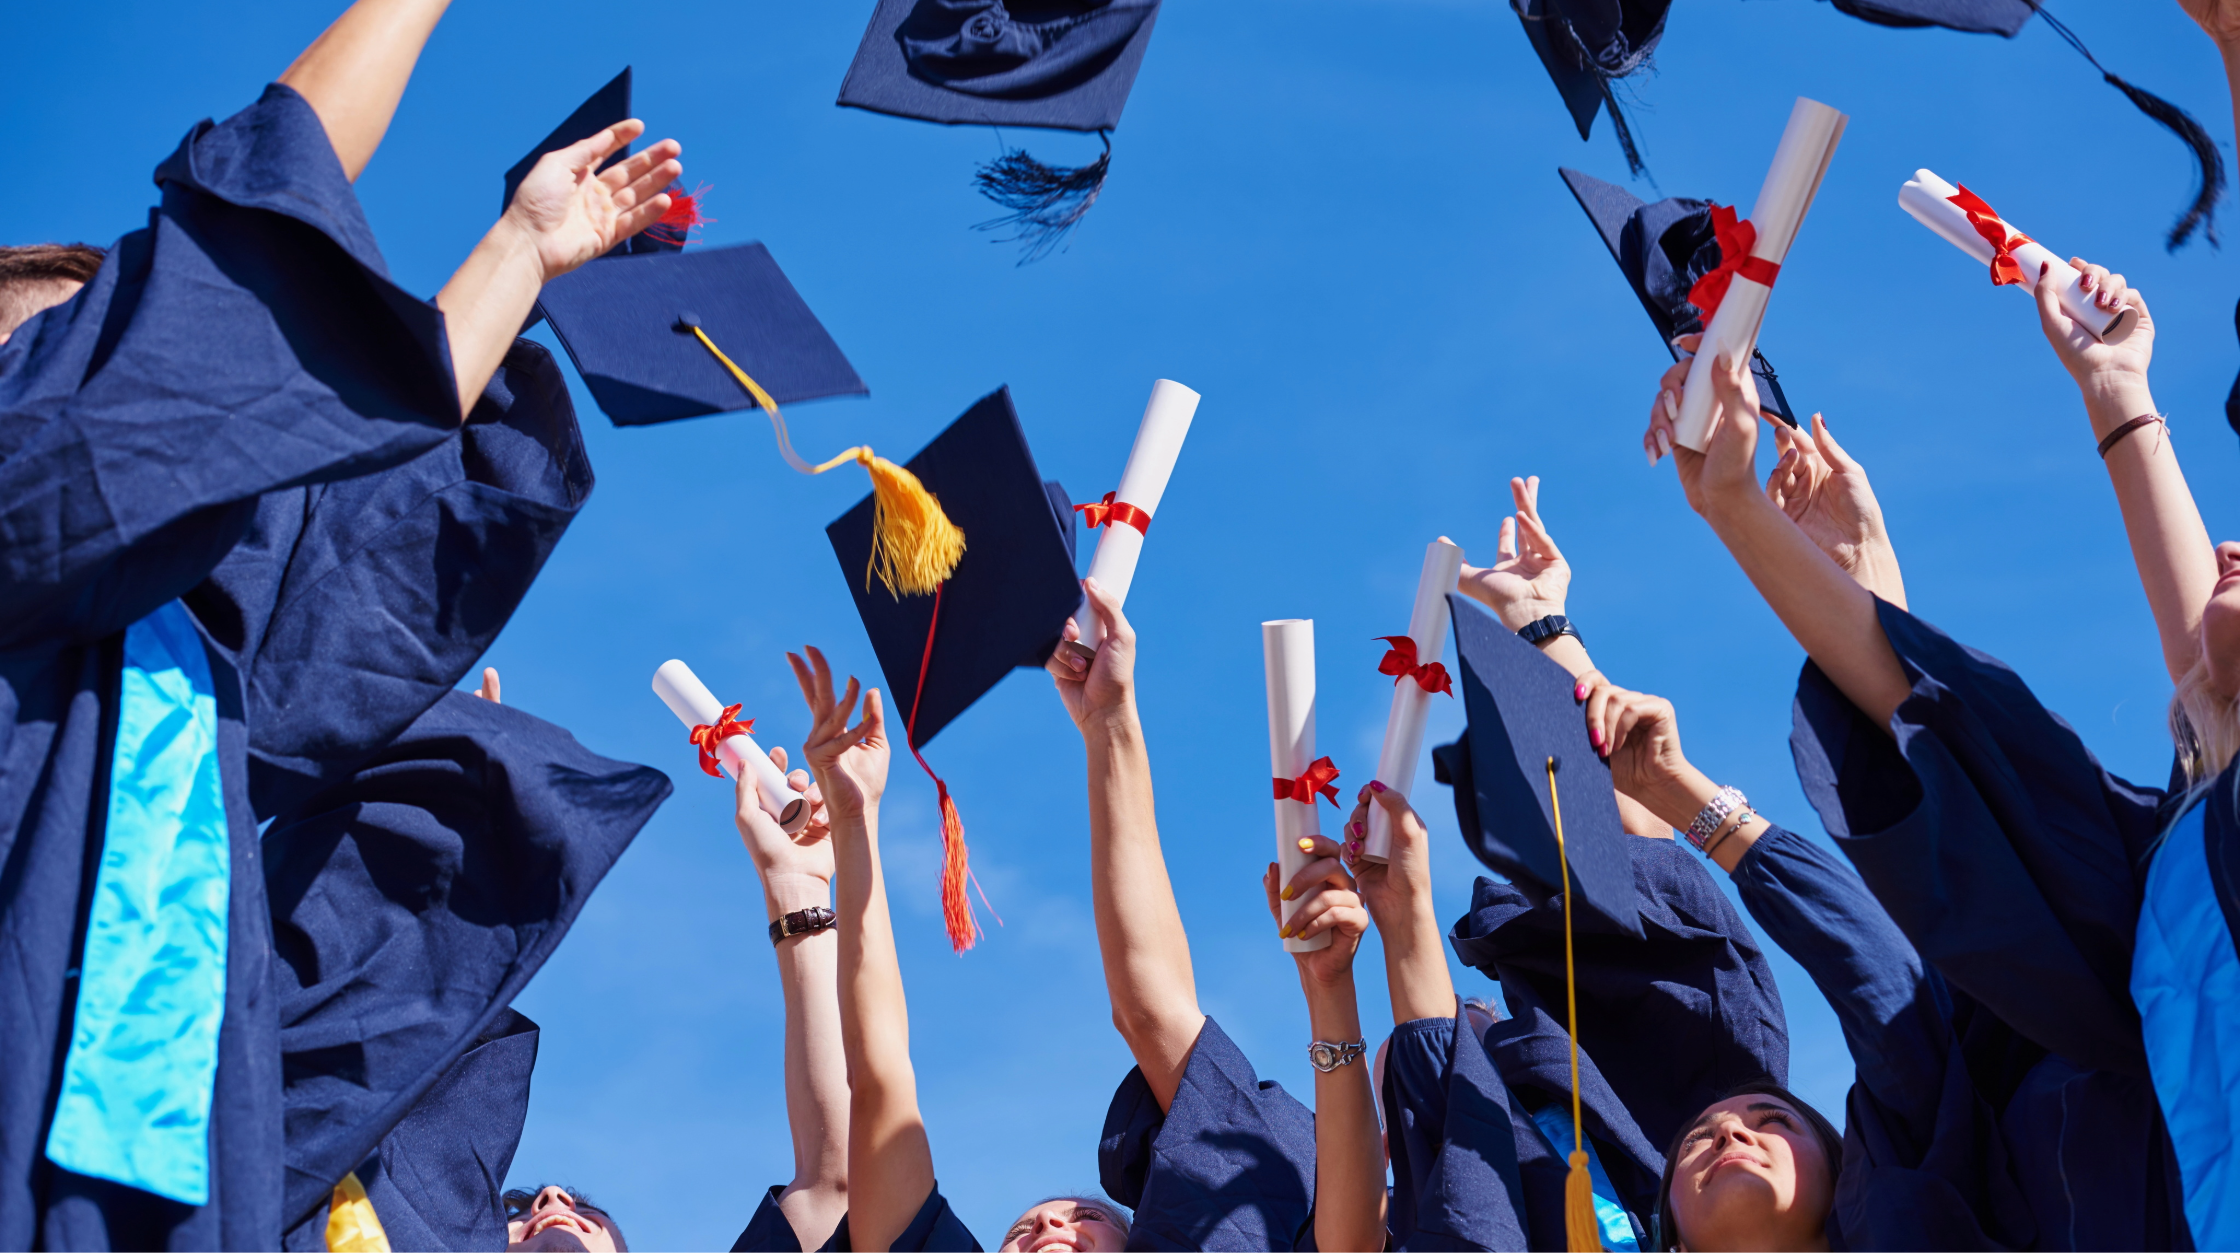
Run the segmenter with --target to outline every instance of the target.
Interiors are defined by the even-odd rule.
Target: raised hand
[[[2128,287],[2123,276],[2076,257],[2069,261],[2083,273],[2081,287],[2093,296],[2096,307],[2111,312],[2128,304],[2139,312],[2135,328],[2117,345],[2106,345],[2062,311],[2053,285],[2040,283],[2035,293],[2042,330],[2062,363],[2086,395],[2088,404],[2105,397],[2120,410],[2122,395],[2145,395],[2156,327],[2142,295]]]
[[[2240,43],[2240,0],[2179,0],[2180,5],[2191,18],[2222,48]]]
[[[1883,517],[1864,468],[1837,444],[1820,413],[1813,414],[1810,434],[1795,432],[1779,424],[1772,431],[1780,456],[1766,483],[1765,495],[1791,518],[1820,550],[1867,588],[1899,607],[1905,607],[1902,583]]]
[[[876,688],[863,692],[857,679],[849,677],[844,694],[835,698],[832,672],[822,652],[812,646],[805,649],[807,659],[789,652],[787,656],[810,710],[813,725],[803,741],[803,755],[813,773],[831,817],[863,817],[876,810],[886,784],[891,750],[885,737],[880,693]],[[863,703],[862,720],[851,727],[859,692]]]
[[[1063,631],[1061,642],[1045,665],[1072,720],[1086,733],[1091,723],[1112,716],[1132,716],[1134,703],[1132,678],[1137,639],[1117,600],[1093,579],[1083,579],[1082,590],[1106,627],[1106,634],[1094,655],[1084,658],[1079,648],[1067,646],[1078,643],[1080,632],[1076,622],[1069,618]]]
[[[1706,453],[1698,453],[1678,444],[1671,446],[1678,475],[1691,508],[1705,515],[1719,502],[1736,502],[1735,495],[1759,493],[1754,466],[1757,426],[1762,413],[1747,358],[1731,359],[1723,355],[1715,363],[1711,376],[1714,398]],[[1652,410],[1652,433],[1662,424],[1667,430],[1679,412],[1687,368],[1687,360],[1667,370],[1660,382],[1660,395]]]
[[[795,837],[786,834],[751,774],[735,781],[736,824],[756,868],[767,884],[774,876],[809,876],[830,882],[834,871],[829,814],[823,803],[822,791],[806,770],[795,769],[786,776],[790,786],[803,793],[812,812],[810,823]],[[767,753],[781,771],[789,764],[785,749],[773,748]]]
[[[572,145],[543,155],[519,186],[505,217],[533,243],[546,282],[597,258],[658,221],[672,202],[664,191],[681,173],[680,144],[666,139],[600,173],[601,162],[644,132],[645,124],[632,118]]]
[[[481,698],[493,703],[502,703],[499,671],[494,667],[486,667],[483,673],[482,685],[473,693],[477,698]]]
[[[1287,886],[1280,886],[1280,867],[1270,862],[1262,879],[1268,907],[1279,928],[1279,939],[1309,938],[1328,930],[1333,935],[1325,949],[1292,955],[1304,983],[1325,987],[1350,981],[1353,960],[1370,920],[1352,876],[1340,862],[1338,844],[1326,836],[1309,836],[1297,841],[1309,860]]]
[[[1662,698],[1621,688],[1603,679],[1590,684],[1582,682],[1584,716],[1591,744],[1607,760],[1616,789],[1653,806],[1679,783],[1690,767],[1682,751],[1674,706]]]
[[[1480,569],[1465,563],[1461,569],[1457,588],[1490,607],[1512,632],[1540,618],[1564,611],[1571,570],[1539,515],[1538,502],[1540,478],[1511,478],[1510,485],[1516,512],[1502,521],[1495,565]]]
[[[1427,827],[1404,796],[1374,780],[1357,791],[1357,800],[1344,829],[1343,857],[1352,866],[1362,899],[1381,935],[1388,941],[1405,934],[1419,917],[1428,918],[1432,912]],[[1392,822],[1392,845],[1386,862],[1361,861],[1372,809],[1388,812]]]

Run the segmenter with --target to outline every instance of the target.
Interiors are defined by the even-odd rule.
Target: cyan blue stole
[[[217,712],[211,670],[197,626],[181,602],[172,601],[127,629],[103,850],[90,904],[73,1028],[46,1156],[63,1168],[198,1206],[209,1200],[209,1125],[224,999],[230,872],[229,838],[217,752]]]

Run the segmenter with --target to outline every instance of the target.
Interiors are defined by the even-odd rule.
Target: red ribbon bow
[[[1417,646],[1411,636],[1379,636],[1380,640],[1393,644],[1378,666],[1378,673],[1395,677],[1395,687],[1403,679],[1412,677],[1425,692],[1439,692],[1452,696],[1451,680],[1443,665],[1437,662],[1419,664]]]
[[[1114,523],[1125,523],[1131,525],[1141,534],[1147,534],[1152,517],[1134,505],[1115,501],[1117,492],[1106,492],[1101,501],[1073,505],[1074,510],[1083,512],[1087,529],[1107,528]]]
[[[1710,207],[1715,235],[1723,258],[1719,265],[1696,281],[1689,291],[1688,301],[1700,310],[1703,325],[1707,329],[1737,275],[1770,288],[1774,285],[1780,269],[1779,263],[1751,255],[1757,241],[1757,228],[1748,220],[1738,220],[1732,207],[1714,205]]]
[[[716,751],[724,741],[736,735],[752,734],[753,720],[739,721],[737,717],[744,703],[724,707],[716,724],[700,724],[692,727],[688,739],[698,748],[701,767],[710,777],[724,777]]]
[[[1332,785],[1341,773],[1328,756],[1313,761],[1306,772],[1295,779],[1273,777],[1274,799],[1279,800],[1287,799],[1310,804],[1317,793],[1325,795],[1334,806],[1338,804],[1337,789]]]
[[[2011,230],[1988,204],[1963,186],[1959,186],[1959,192],[1947,200],[1964,211],[1972,228],[1994,248],[1994,256],[1990,265],[1990,277],[1995,286],[2027,284],[2020,264],[2011,251],[2022,245],[2032,243],[2032,238]]]

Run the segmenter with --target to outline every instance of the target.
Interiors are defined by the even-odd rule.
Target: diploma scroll
[[[1316,757],[1315,680],[1313,621],[1292,619],[1262,622],[1272,774],[1277,779],[1294,780],[1308,772]],[[1310,859],[1297,847],[1300,838],[1322,834],[1318,796],[1310,793],[1306,801],[1278,797],[1273,804],[1281,886],[1286,886]],[[1330,945],[1328,931],[1306,939],[1293,938],[1282,942],[1287,952],[1300,953],[1318,951]],[[1278,902],[1278,914],[1287,915],[1299,902]]]
[[[2008,251],[2020,275],[2020,288],[2034,293],[2042,264],[2048,268],[2045,280],[2056,285],[2059,303],[2066,314],[2107,345],[2123,341],[2136,326],[2138,311],[2128,305],[2110,313],[2094,304],[2094,296],[2081,288],[2083,274],[2044,246],[2028,238],[2003,219],[1994,220],[2008,237]],[[1964,196],[1960,189],[1923,168],[1901,187],[1898,202],[1910,215],[1984,266],[1991,269],[1999,251],[1971,222],[1966,209],[1951,199]]]
[[[752,776],[766,805],[776,811],[778,821],[789,835],[797,834],[808,825],[812,813],[802,794],[791,787],[786,778],[750,734],[732,734],[719,745],[715,757],[735,781]],[[652,688],[686,727],[717,725],[724,709],[692,670],[681,659],[664,662],[652,679]]]
[[[1464,551],[1453,543],[1440,538],[1427,546],[1408,630],[1419,664],[1439,663],[1448,636],[1449,610],[1446,596],[1456,589]],[[1397,678],[1375,777],[1389,788],[1412,799],[1413,778],[1421,753],[1426,719],[1432,695],[1410,677]],[[1369,861],[1388,861],[1392,839],[1391,815],[1372,802],[1368,812],[1368,828],[1362,856]]]
[[[1156,380],[1114,498],[1139,510],[1146,519],[1154,518],[1200,401],[1200,394],[1172,380]],[[1145,539],[1144,533],[1133,525],[1116,518],[1102,530],[1088,575],[1124,604]],[[1093,651],[1100,645],[1105,629],[1085,600],[1077,617],[1083,648]]]
[[[1784,260],[1815,195],[1847,122],[1846,114],[1801,96],[1796,102],[1749,220],[1756,237],[1749,256],[1778,267]],[[1707,327],[1688,373],[1680,413],[1675,425],[1674,441],[1699,452],[1706,447],[1713,405],[1712,364],[1722,355],[1737,363],[1750,358],[1773,288],[1746,273],[1735,274]]]

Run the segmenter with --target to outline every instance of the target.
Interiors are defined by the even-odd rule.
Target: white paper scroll
[[[1313,621],[1294,619],[1262,622],[1272,770],[1273,777],[1290,780],[1305,774],[1316,757],[1315,680]],[[1281,886],[1286,886],[1310,860],[1297,846],[1300,838],[1322,834],[1319,811],[1321,797],[1312,795],[1305,803],[1286,798],[1274,800],[1274,817]],[[1329,946],[1328,931],[1304,939],[1294,938],[1283,941],[1286,952],[1313,952]],[[1279,914],[1287,914],[1299,904],[1278,902]]]
[[[1154,519],[1200,400],[1200,394],[1172,380],[1157,379],[1115,494],[1116,502],[1132,505]],[[1131,525],[1116,521],[1102,530],[1088,575],[1124,604],[1146,536]],[[1105,630],[1085,600],[1077,617],[1083,647],[1093,652],[1101,641]]]
[[[784,775],[750,735],[733,735],[718,746],[717,759],[735,780],[742,779],[742,771],[754,778],[767,805],[776,811],[779,822],[788,834],[797,834],[808,825],[812,813],[801,793],[789,786]],[[662,665],[652,679],[652,688],[685,726],[714,725],[720,720],[723,706],[683,661],[672,659]]]
[[[1779,264],[1784,260],[1815,195],[1847,122],[1847,116],[1821,103],[1798,97],[1749,220],[1757,232],[1751,256]],[[1675,442],[1699,452],[1705,448],[1714,400],[1711,377],[1714,361],[1721,355],[1739,363],[1751,355],[1772,290],[1758,281],[1736,274],[1710,322],[1688,372],[1681,409],[1674,431]]]
[[[2081,289],[2082,274],[2044,246],[2032,240],[2011,250],[2023,277],[2022,291],[2035,292],[2042,264],[2049,266],[2045,279],[2057,286],[2058,300],[2065,313],[2104,342],[2112,345],[2125,339],[2136,325],[2138,312],[2128,305],[2112,313],[2096,306],[2093,295]],[[1913,217],[1988,269],[1997,253],[1992,244],[1973,228],[1964,210],[1949,199],[1961,191],[1924,168],[1900,187],[1899,204]],[[2010,237],[2022,235],[2011,223],[1999,220]]]
[[[1453,543],[1440,538],[1427,546],[1407,633],[1416,645],[1418,665],[1440,662],[1448,635],[1449,609],[1446,596],[1455,590],[1464,551]],[[1404,797],[1412,797],[1413,778],[1421,753],[1426,719],[1433,693],[1425,691],[1412,677],[1397,678],[1375,778]],[[1370,861],[1388,861],[1392,838],[1391,816],[1372,802],[1368,814],[1368,829],[1362,856]]]

